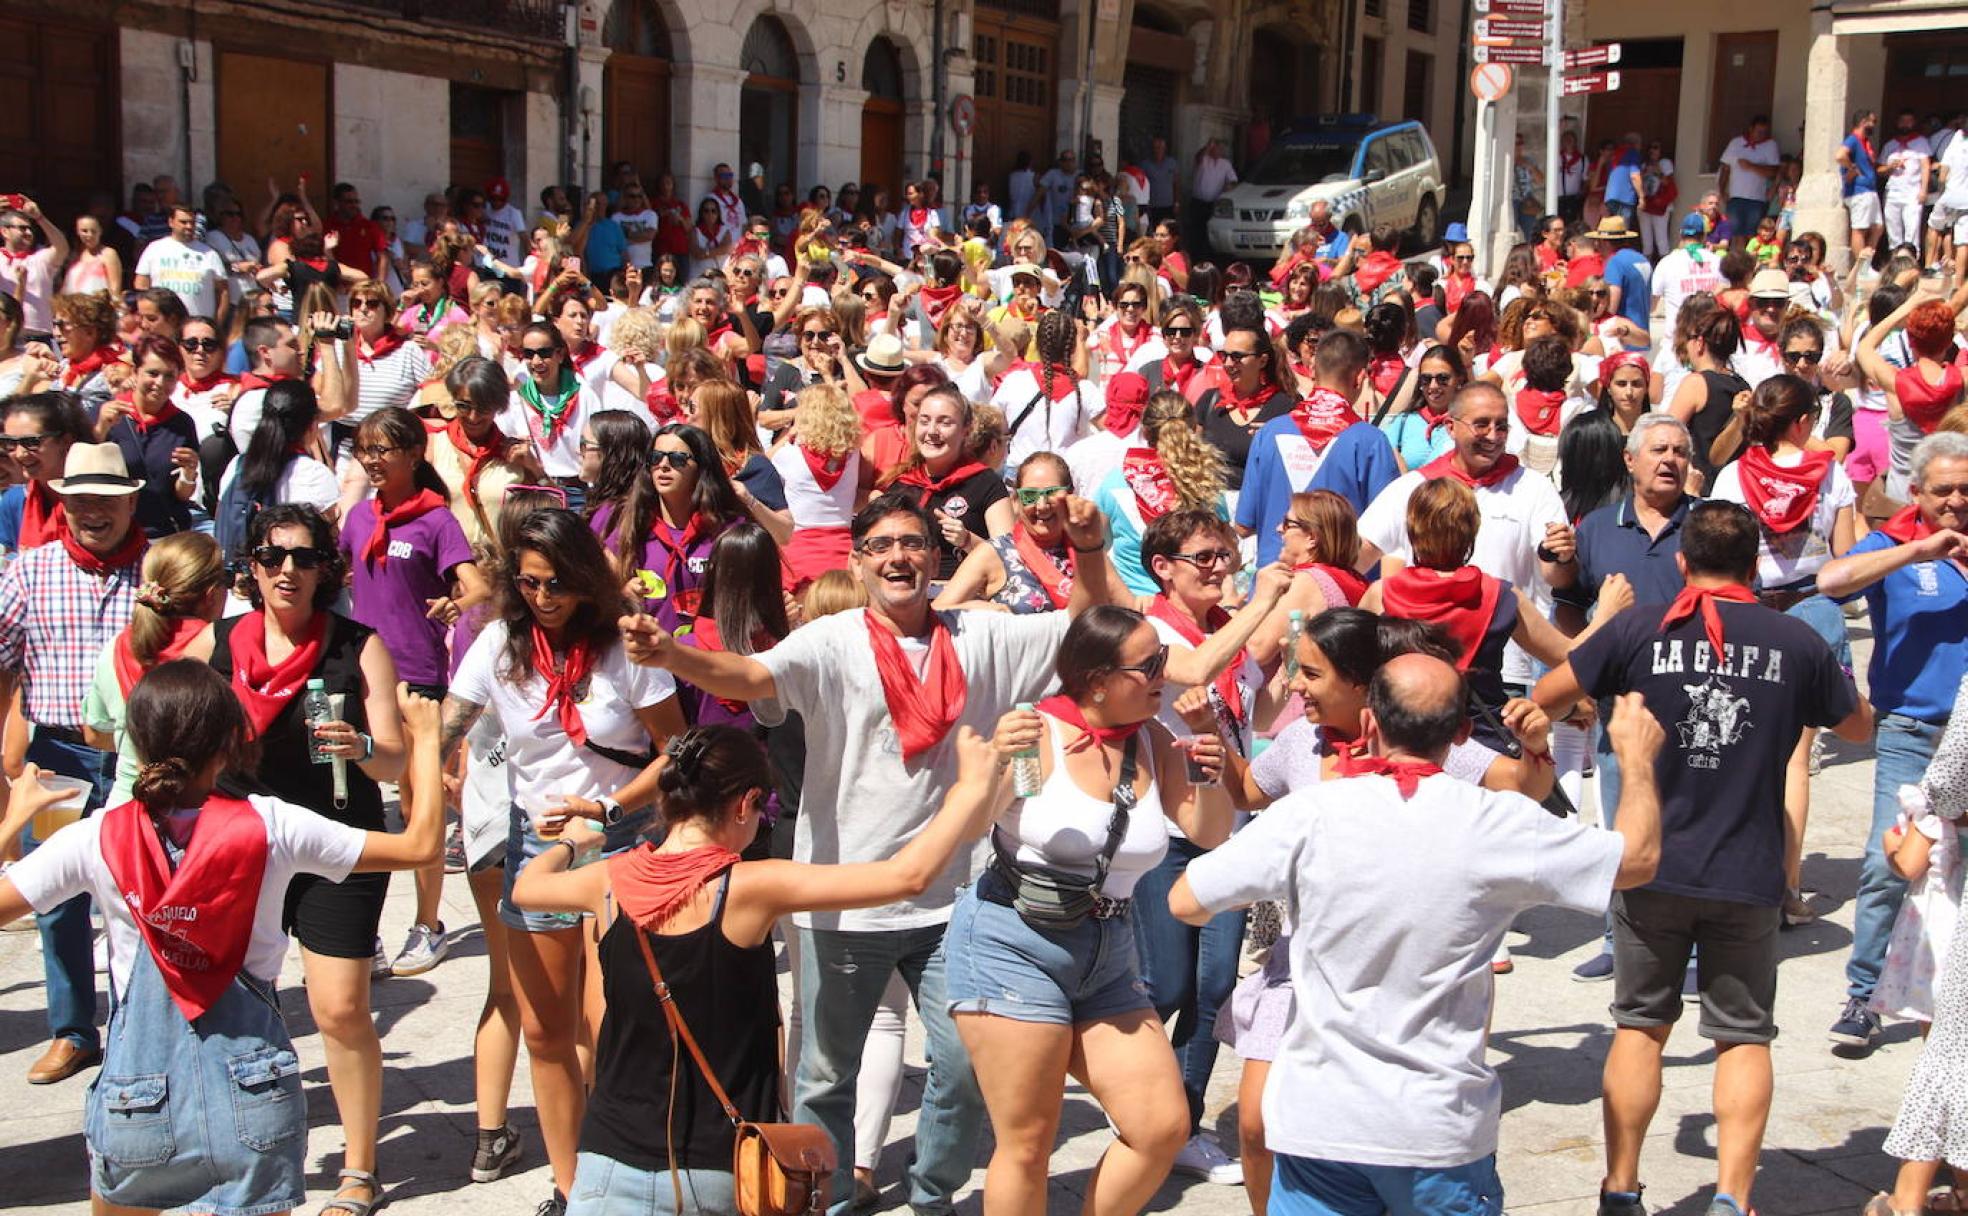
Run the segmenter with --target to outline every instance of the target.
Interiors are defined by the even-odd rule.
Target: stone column
[[[861,114],[868,95],[866,90],[849,85],[828,83],[817,87],[814,104],[818,112],[817,138],[801,150],[799,179],[807,184],[823,182],[835,186],[844,181],[858,180],[861,170]]]
[[[1091,137],[1100,143],[1106,166],[1110,172],[1118,170],[1121,160],[1118,135],[1121,103],[1126,90],[1122,85],[1096,82],[1093,89]]]
[[[1846,133],[1849,116],[1849,67],[1846,42],[1832,31],[1832,13],[1827,9],[1812,10],[1812,39],[1808,55],[1808,80],[1803,141],[1803,169],[1799,188],[1795,226],[1798,231],[1817,231],[1825,237],[1831,269],[1840,274],[1850,266],[1849,217],[1842,203],[1842,179],[1837,168],[1836,151]]]
[[[722,160],[739,168],[740,94],[747,74],[743,69],[700,62],[688,63],[680,61],[672,64],[672,105],[674,141],[671,158],[680,198],[700,199],[712,189],[711,171]]]
[[[605,63],[612,52],[603,45],[584,43],[578,50],[578,74],[579,84],[574,102],[578,108],[575,147],[577,179],[586,191],[598,188],[602,182],[607,133],[605,125],[606,97],[604,74]]]

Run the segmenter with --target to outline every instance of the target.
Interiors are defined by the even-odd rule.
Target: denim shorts
[[[980,897],[980,889],[989,884],[995,894],[1007,890],[1004,880],[988,868],[975,884],[959,893],[944,941],[948,1008],[951,1013],[986,1013],[1022,1021],[1076,1026],[1154,1007],[1139,965],[1131,914],[1087,920],[1064,932],[1041,931],[1028,925],[1012,907]]]
[[[1503,1190],[1495,1169],[1494,1154],[1457,1167],[1429,1168],[1369,1165],[1279,1154],[1275,1156],[1274,1178],[1268,1210],[1276,1216],[1482,1216],[1499,1216],[1503,1209]]]
[[[552,842],[540,836],[534,829],[531,819],[516,802],[510,805],[509,828],[503,863],[503,885],[497,913],[501,922],[514,930],[531,933],[553,932],[575,927],[581,922],[582,914],[522,910],[513,901],[514,886],[525,864],[543,852]],[[634,845],[650,822],[644,818],[624,822],[606,832],[603,855],[608,856]]]
[[[576,1176],[568,1198],[566,1216],[681,1216],[686,1213],[724,1214],[736,1211],[734,1176],[728,1171],[680,1168],[674,1181],[669,1170],[645,1171],[601,1154],[583,1151],[578,1154]],[[683,1208],[676,1207],[676,1181],[681,1181]]]

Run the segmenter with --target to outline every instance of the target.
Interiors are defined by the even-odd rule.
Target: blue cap
[[[1699,212],[1691,212],[1683,219],[1680,231],[1682,236],[1705,236],[1707,232],[1707,226],[1705,218]]]
[[[1468,241],[1469,237],[1466,225],[1461,222],[1451,222],[1446,228],[1443,237],[1444,243],[1459,243]]]

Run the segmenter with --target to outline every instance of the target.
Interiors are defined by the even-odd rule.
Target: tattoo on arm
[[[455,696],[447,695],[444,700],[441,713],[440,756],[445,763],[449,763],[461,742],[483,712],[484,706],[465,701]]]

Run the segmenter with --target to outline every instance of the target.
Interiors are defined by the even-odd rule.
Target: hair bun
[[[188,762],[180,757],[172,756],[163,759],[144,763],[139,769],[133,788],[133,795],[149,809],[172,809],[191,779],[192,771]]]

